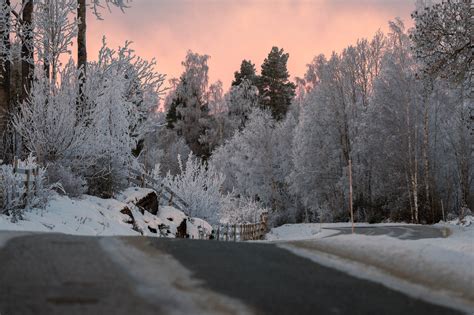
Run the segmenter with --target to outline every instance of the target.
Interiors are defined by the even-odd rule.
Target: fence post
[[[237,224],[234,224],[233,227],[234,238],[234,242],[237,241],[237,232],[236,234],[237,228]]]
[[[26,172],[26,183],[25,187],[26,189],[25,193],[26,197],[25,200],[25,204],[26,206],[29,200],[30,190],[30,183],[31,173],[31,169],[27,169]]]
[[[37,184],[38,185],[37,179],[38,181],[39,171],[39,166],[37,166],[34,170],[33,177],[34,175],[34,195],[37,196],[38,190]]]
[[[226,238],[225,240],[228,241],[229,237],[229,223],[227,223],[226,230],[226,234],[225,232]]]
[[[220,223],[217,228],[217,236],[216,237],[218,242],[220,239]]]
[[[18,168],[18,163],[19,165],[18,160],[18,159],[15,155],[14,159],[13,164],[14,171],[12,172],[16,173]]]

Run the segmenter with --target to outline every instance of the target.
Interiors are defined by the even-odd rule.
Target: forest
[[[188,51],[182,62],[182,75],[172,79],[159,71],[160,63],[139,57],[130,41],[116,48],[108,45],[106,36],[99,52],[88,51],[86,43],[87,10],[91,11],[94,18],[102,19],[104,10],[114,7],[126,11],[134,3],[122,0],[0,0],[0,161],[3,177],[0,186],[4,196],[14,196],[16,185],[12,164],[15,158],[39,166],[44,197],[29,200],[26,208],[41,206],[53,191],[77,198],[85,194],[109,198],[127,187],[130,169],[138,170],[166,184],[189,204],[189,215],[211,222],[253,223],[262,212],[268,212],[271,226],[300,222],[348,222],[352,205],[356,222],[403,222],[427,224],[467,215],[474,209],[474,156],[473,7],[470,0],[418,1],[410,22],[394,17],[388,24],[388,32],[377,31],[371,38],[361,38],[341,51],[325,56],[315,51],[303,77],[292,78],[287,66],[291,54],[282,47],[269,47],[265,60],[243,60],[228,91],[221,81],[209,82],[209,56],[202,52]],[[25,206],[13,197],[4,199],[0,212],[21,216]]]

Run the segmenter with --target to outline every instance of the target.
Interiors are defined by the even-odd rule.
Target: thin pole
[[[443,222],[446,222],[444,210],[443,200],[441,200],[441,206],[442,210]]]
[[[350,158],[349,160],[349,204],[351,217],[352,227],[352,234],[354,234],[354,224],[353,205],[353,198],[352,171],[352,163]]]

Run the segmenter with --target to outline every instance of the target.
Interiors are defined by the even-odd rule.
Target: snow
[[[185,218],[187,222],[187,232],[190,238],[197,239],[211,235],[212,228],[206,221],[196,218],[190,218],[181,211],[169,206],[160,207],[158,214],[154,215],[137,207],[135,203],[153,191],[149,189],[135,188],[129,188],[118,194],[118,199],[106,199],[85,195],[80,198],[74,199],[64,196],[56,195],[51,198],[44,209],[33,209],[25,211],[22,219],[15,223],[11,222],[11,217],[0,215],[0,231],[54,232],[77,235],[100,236],[134,236],[138,235],[175,237],[179,225]],[[121,213],[123,209],[132,214],[134,220],[126,213]],[[165,226],[169,227],[163,231],[159,230]]]
[[[130,187],[119,193],[116,197],[116,199],[122,202],[127,204],[130,203],[135,203],[141,199],[152,193],[154,193],[154,189],[142,188],[134,187]]]
[[[48,203],[45,209],[33,209],[25,212],[23,219],[15,223],[11,222],[9,217],[0,214],[0,230],[55,232],[78,235],[139,235],[139,233],[131,229],[130,224],[127,224],[128,216],[119,212],[127,205],[113,199],[103,199],[91,196],[84,196],[79,199],[73,199],[63,196],[55,196]]]
[[[346,228],[351,227],[351,223],[301,223],[299,224],[287,224],[274,228],[273,227],[269,233],[267,233],[265,239],[268,241],[284,241],[305,240],[323,238],[340,233],[330,228]],[[400,226],[407,225],[403,223],[382,223],[378,224],[356,223],[355,226],[357,227]]]
[[[474,216],[470,215],[468,215],[463,218],[464,219],[457,218],[454,220],[448,221],[447,223],[452,225],[456,225],[460,226],[465,227],[471,226],[472,223],[474,226]],[[440,223],[442,223],[441,221]]]

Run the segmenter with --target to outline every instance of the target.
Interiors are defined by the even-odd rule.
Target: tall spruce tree
[[[284,118],[295,94],[296,85],[289,81],[289,74],[287,68],[287,62],[289,57],[289,53],[284,53],[284,50],[274,46],[262,65],[261,75],[258,80],[258,86],[260,97],[260,105],[271,110],[272,115],[275,119],[280,120]]]
[[[240,71],[236,71],[234,74],[234,79],[232,83],[232,86],[237,86],[241,84],[244,79],[250,81],[252,85],[256,85],[257,80],[258,78],[256,74],[256,72],[255,65],[249,60],[243,60],[240,67]]]

